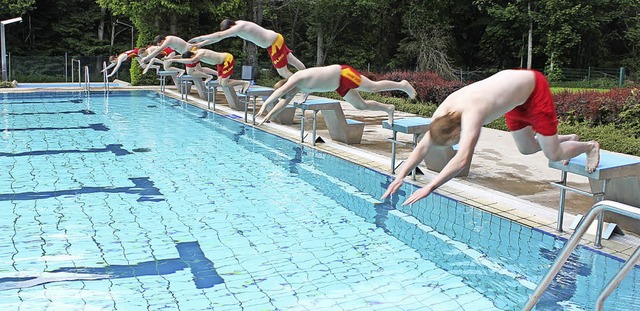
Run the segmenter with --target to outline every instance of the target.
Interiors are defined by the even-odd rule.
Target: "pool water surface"
[[[399,206],[416,187],[406,183],[390,203],[378,200],[393,178],[232,120],[149,91],[122,92],[84,97],[82,92],[0,94],[3,131],[0,155],[0,235],[0,309],[5,310],[79,309],[140,310],[178,309],[185,310],[520,310],[560,250],[565,240],[482,211],[435,193],[413,206]],[[540,310],[591,310],[601,289],[623,264],[620,259],[580,246],[538,304]],[[605,302],[605,310],[633,310],[640,300],[640,268],[635,268]]]

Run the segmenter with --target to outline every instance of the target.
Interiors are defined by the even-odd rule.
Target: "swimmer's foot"
[[[415,99],[417,95],[417,93],[411,84],[406,80],[402,80],[400,83],[402,84],[403,89],[411,99]]]
[[[241,94],[242,92],[243,94],[247,92],[250,86],[250,82],[248,81],[246,82],[245,82],[241,90]]]
[[[571,141],[579,141],[579,136],[576,134],[570,134],[568,135],[559,135],[558,137],[560,138],[560,142]],[[570,159],[564,159],[566,160],[562,160],[562,165],[568,165],[570,161]]]
[[[592,141],[593,147],[590,151],[588,151],[586,155],[587,155],[586,170],[588,173],[593,173],[596,169],[599,163],[600,159],[600,144],[596,141]]]
[[[311,93],[303,93],[302,97],[303,96],[302,100],[301,104],[302,103],[306,102]]]
[[[393,107],[393,111],[392,109],[388,114],[389,118],[388,116],[388,121],[389,125],[393,126],[394,118],[395,107]]]

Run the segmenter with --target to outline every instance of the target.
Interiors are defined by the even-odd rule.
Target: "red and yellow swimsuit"
[[[127,55],[127,59],[125,60],[129,60],[135,57],[139,56],[139,52],[140,48],[136,48],[125,52],[123,53]]]
[[[200,63],[200,61],[197,61],[197,62],[186,64],[184,65],[188,68],[193,68],[199,65]]]
[[[534,131],[544,136],[551,136],[557,134],[558,119],[557,118],[556,109],[547,80],[543,74],[535,70],[531,70],[535,76],[535,87],[531,94],[525,103],[516,107],[505,114],[506,123],[509,131],[516,131],[524,128],[530,125]]]
[[[158,54],[160,54],[162,58],[163,57],[167,56],[174,52],[175,50],[169,47],[168,47],[164,49]]]
[[[288,65],[287,56],[291,51],[287,46],[284,41],[283,35],[279,34],[278,33],[277,38],[273,44],[267,48],[267,50],[274,66],[277,69],[285,67]]]
[[[226,53],[226,56],[224,61],[222,64],[218,64],[217,67],[218,78],[228,78],[233,75],[235,62],[233,55],[229,53]]]
[[[342,68],[340,78],[340,82],[339,87],[335,90],[340,96],[344,97],[350,89],[354,89],[359,87],[362,81],[361,74],[353,68],[347,65],[342,65],[341,68]]]

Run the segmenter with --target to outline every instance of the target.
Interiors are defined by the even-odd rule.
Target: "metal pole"
[[[5,39],[6,41],[5,30],[5,25],[17,22],[22,22],[22,18],[20,17],[16,17],[18,18],[7,19],[9,20],[4,20],[0,22],[0,42],[1,40],[0,46],[1,44],[0,50],[2,65],[2,81],[7,81],[7,69],[6,52]]]
[[[0,26],[1,46],[0,50],[2,62],[2,81],[7,81],[7,75],[6,56],[5,35],[5,29],[4,24],[3,22]]]
[[[11,53],[8,53],[8,80],[12,80],[11,77],[12,79],[11,68]]]
[[[68,55],[66,51],[65,53],[65,70],[64,68],[65,76],[65,82],[68,82]]]
[[[619,74],[619,87],[623,87],[622,86],[624,82],[624,68],[622,67],[620,67]]]

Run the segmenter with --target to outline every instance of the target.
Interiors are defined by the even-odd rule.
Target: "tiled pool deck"
[[[569,193],[567,197],[567,210],[564,222],[565,233],[556,232],[557,211],[559,190],[551,186],[549,182],[558,180],[560,176],[559,171],[548,168],[546,159],[541,153],[525,156],[519,153],[509,133],[490,129],[484,129],[476,149],[469,177],[452,179],[436,191],[470,205],[533,228],[538,228],[547,232],[568,238],[573,231],[568,228],[576,214],[585,214],[592,205],[591,199],[580,195]],[[325,141],[313,147],[311,143],[311,134],[306,137],[305,145],[310,148],[315,148],[361,165],[389,174],[390,168],[391,144],[385,139],[391,136],[391,131],[382,128],[381,122],[387,118],[385,113],[356,110],[347,103],[341,102],[346,116],[367,123],[361,144],[349,145],[332,141],[322,121],[318,121],[318,135]],[[602,251],[627,260],[640,243],[640,239],[636,235],[628,234],[624,236],[615,236],[610,240],[602,240]],[[297,110],[293,125],[281,125],[273,123],[264,124],[260,129],[297,142],[300,140],[300,110]],[[242,112],[227,107],[223,93],[217,95],[216,114],[243,116]],[[418,175],[417,180],[412,182],[408,176],[407,181],[419,186],[425,185],[435,174],[421,165],[424,175]],[[587,179],[571,176],[569,182],[572,186],[585,189],[589,188]],[[194,93],[189,98],[189,103],[207,110],[207,101],[201,99]],[[397,161],[405,160],[411,151],[411,146],[398,146]],[[593,247],[595,238],[587,233],[580,244]],[[168,87],[164,95],[180,99],[180,94],[172,87]],[[35,89],[0,89],[0,92],[27,92]],[[398,138],[403,141],[410,142],[412,136],[399,133]],[[409,117],[413,115],[397,112],[396,118]],[[120,87],[116,89],[140,89],[136,87]],[[307,122],[306,134],[311,128],[311,122]],[[310,120],[312,112],[308,111],[306,117]],[[159,91],[159,88],[146,87],[142,89],[153,89]]]

